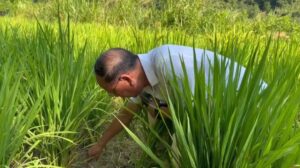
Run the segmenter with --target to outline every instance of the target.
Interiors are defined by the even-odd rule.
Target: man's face
[[[142,92],[143,88],[140,83],[138,79],[134,78],[135,77],[129,74],[121,74],[116,80],[110,83],[105,82],[102,78],[96,75],[97,82],[101,88],[105,89],[110,95],[121,97],[135,97],[139,95]]]

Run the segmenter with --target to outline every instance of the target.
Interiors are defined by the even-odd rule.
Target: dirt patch
[[[97,160],[88,161],[87,152],[88,148],[84,149],[79,149],[79,153],[78,160],[74,161],[74,165],[73,163],[71,167],[78,168],[132,168],[136,167],[137,163],[142,155],[143,155],[143,151],[142,150],[130,137],[124,130],[123,132],[122,132],[111,140],[107,145],[104,152],[103,152],[101,157]],[[132,124],[131,122],[131,129],[134,133],[138,129],[139,125],[140,124],[135,121],[134,120]]]
[[[113,140],[106,148],[102,156],[98,161],[94,161],[89,164],[92,167],[100,167],[107,168],[124,167],[129,168],[134,167],[137,157],[142,152],[135,142],[129,138],[125,136],[120,135],[120,136]]]

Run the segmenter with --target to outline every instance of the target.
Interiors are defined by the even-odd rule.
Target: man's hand
[[[102,136],[98,141],[98,143],[94,145],[90,148],[88,152],[88,156],[92,159],[98,159],[101,155],[106,145],[111,139],[112,138],[122,130],[123,130],[123,126],[120,123],[120,121],[127,126],[128,126],[134,115],[132,112],[139,110],[139,106],[135,104],[131,103],[129,103],[126,107],[121,110],[118,115],[117,118],[113,119],[112,123],[110,125],[104,132]]]
[[[103,151],[103,147],[97,143],[98,144],[93,145],[88,151],[88,154],[89,158],[98,160]]]

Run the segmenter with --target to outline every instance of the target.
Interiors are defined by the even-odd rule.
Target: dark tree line
[[[283,6],[292,4],[298,0],[223,0],[226,2],[243,3],[249,5],[258,5],[259,9],[265,11],[269,11],[267,10],[274,9],[280,7],[285,7]]]
[[[261,11],[266,11],[280,7],[284,7],[285,5],[292,4],[298,0],[224,0],[225,2],[241,4],[252,5],[257,5]]]

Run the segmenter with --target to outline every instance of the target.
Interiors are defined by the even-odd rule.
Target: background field
[[[188,45],[215,51],[228,57],[235,57],[239,63],[251,69],[271,85],[271,89],[261,94],[256,90],[245,90],[243,95],[231,95],[224,97],[212,95],[215,105],[230,98],[231,102],[226,102],[228,107],[212,106],[220,111],[227,112],[225,116],[209,110],[225,120],[219,123],[229,130],[232,123],[246,133],[234,135],[232,131],[218,136],[216,130],[224,131],[217,122],[212,121],[214,127],[204,126],[209,133],[186,139],[190,134],[179,134],[180,129],[187,130],[188,126],[181,128],[175,126],[180,149],[191,149],[191,151],[182,151],[183,157],[176,161],[190,167],[269,167],[296,167],[300,164],[299,151],[300,138],[298,118],[300,94],[299,80],[300,58],[300,0],[246,1],[204,1],[182,0],[178,1],[134,0],[126,1],[112,0],[108,1],[84,0],[75,1],[21,0],[0,1],[0,162],[0,167],[145,167],[161,165],[163,161],[173,157],[171,149],[166,146],[170,153],[159,161],[152,157],[148,157],[125,132],[118,136],[110,145],[100,160],[87,162],[86,151],[90,144],[95,142],[118,109],[122,106],[124,100],[109,97],[95,82],[93,71],[94,61],[101,52],[112,47],[124,47],[136,53],[143,53],[162,44],[175,44]],[[195,149],[185,144],[185,139],[196,147],[200,137],[211,135],[225,141],[229,136],[236,140],[235,147],[229,148],[225,145],[215,144],[202,151],[205,147]],[[130,128],[150,149],[151,145],[147,144],[151,132],[143,120],[136,119]],[[185,111],[189,100],[186,100],[187,104],[182,103],[182,106],[174,106],[173,115],[177,117],[179,126],[189,118],[178,116],[176,110],[193,115],[193,110]],[[239,112],[234,115],[252,118],[243,125],[235,121],[228,109]],[[258,83],[252,82],[243,85],[256,87]],[[205,155],[209,158],[206,165],[202,160]],[[231,93],[220,85],[220,91]],[[178,104],[175,98],[169,103]],[[198,105],[207,108],[207,103]],[[227,159],[233,156],[240,159]],[[251,105],[256,105],[257,109],[251,108]],[[261,116],[253,115],[259,111]],[[206,117],[198,116],[200,121]],[[246,103],[243,107],[238,102]],[[250,59],[255,59],[252,65]],[[173,93],[183,97],[180,93]],[[186,163],[182,160],[191,161]]]

